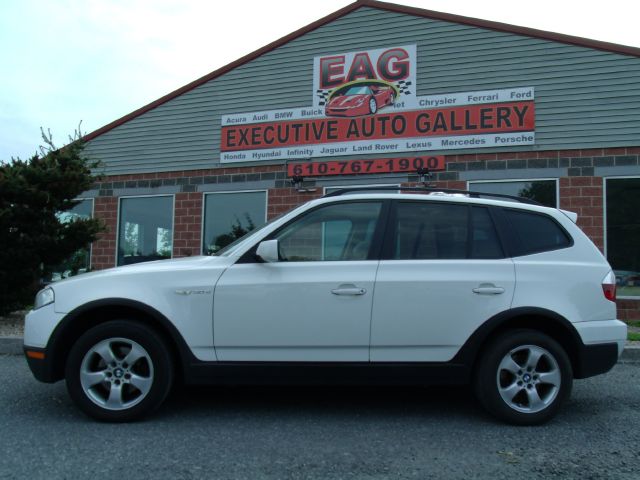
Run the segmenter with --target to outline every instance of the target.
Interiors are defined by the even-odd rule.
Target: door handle
[[[492,284],[482,284],[472,290],[474,293],[484,295],[496,295],[504,293],[505,289],[501,287],[498,287]]]
[[[357,296],[366,294],[366,289],[358,287],[354,285],[340,285],[338,288],[330,290],[332,294],[342,296]]]

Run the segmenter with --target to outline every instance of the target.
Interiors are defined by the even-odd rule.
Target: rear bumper
[[[574,378],[585,378],[608,372],[617,362],[624,349],[627,336],[627,325],[619,320],[607,320],[605,321],[581,322],[573,324],[580,336],[583,344],[579,350],[574,373]]]

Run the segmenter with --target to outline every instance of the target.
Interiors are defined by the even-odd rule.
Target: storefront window
[[[56,281],[85,272],[90,268],[90,247],[79,250],[66,260],[54,268],[51,274],[51,281]],[[92,217],[93,203],[93,199],[82,199],[76,206],[69,210],[57,214],[58,219],[63,223],[71,222],[80,219],[87,219]]]
[[[205,199],[203,253],[207,255],[213,254],[222,248],[256,228],[262,226],[266,221],[266,191],[254,191],[252,192],[237,192],[206,194]]]
[[[524,181],[505,181],[483,182],[469,182],[469,190],[486,193],[503,194],[524,197],[536,201],[546,206],[557,208],[558,204],[557,191],[557,180],[526,180]]]
[[[617,296],[622,297],[640,297],[640,178],[606,179],[606,248],[608,260],[614,270],[618,285]]]
[[[172,254],[173,220],[173,196],[156,196],[150,197],[120,198],[119,234],[118,243],[118,265],[125,265],[155,260],[170,258]]]

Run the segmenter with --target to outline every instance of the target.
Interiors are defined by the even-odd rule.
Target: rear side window
[[[505,258],[491,218],[487,209],[482,207],[470,207],[466,205],[456,204],[417,202],[400,202],[397,207],[395,236],[391,258],[396,260],[463,259],[473,258],[478,259],[486,259]]]
[[[503,209],[504,212],[517,239],[516,245],[514,247],[513,256],[518,256],[555,250],[569,247],[572,244],[571,239],[561,226],[549,216],[542,214],[509,209]]]

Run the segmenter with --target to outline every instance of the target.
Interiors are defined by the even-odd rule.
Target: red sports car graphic
[[[398,89],[394,86],[382,81],[377,81],[368,80],[364,81],[356,81],[345,84],[335,90],[330,95],[325,110],[326,116],[359,116],[371,114],[375,114],[378,110],[388,105],[393,104],[398,94]]]

